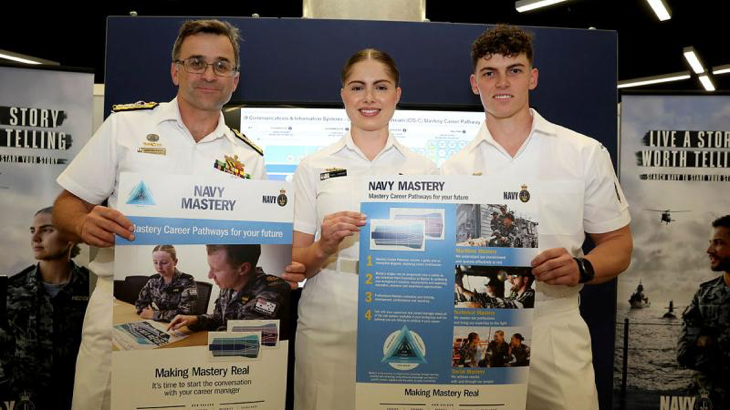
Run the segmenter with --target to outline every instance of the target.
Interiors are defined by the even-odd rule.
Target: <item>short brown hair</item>
[[[208,256],[209,255],[220,250],[225,251],[227,262],[234,268],[238,268],[247,262],[251,264],[251,268],[255,269],[261,253],[261,247],[257,244],[216,245],[212,245],[205,245]]]
[[[189,20],[184,22],[180,27],[177,38],[174,44],[172,52],[172,57],[173,61],[179,60],[181,47],[185,39],[190,36],[202,33],[221,35],[227,36],[232,45],[234,52],[234,62],[237,68],[240,66],[240,34],[238,28],[225,21],[212,19],[208,20]]]
[[[400,74],[394,59],[387,53],[373,48],[367,48],[354,53],[346,62],[341,73],[341,83],[343,87],[347,79],[351,73],[353,66],[357,63],[367,60],[375,60],[385,65],[387,73],[391,76],[397,88],[399,86]]]
[[[530,33],[515,26],[500,24],[495,27],[484,32],[473,42],[471,49],[471,53],[473,68],[475,70],[479,60],[485,57],[489,58],[494,54],[500,54],[506,57],[514,57],[524,52],[531,66],[533,62],[533,35]]]

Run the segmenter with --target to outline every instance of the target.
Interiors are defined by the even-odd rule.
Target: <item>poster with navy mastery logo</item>
[[[148,408],[194,408],[200,410],[283,409],[285,404],[289,334],[289,284],[278,277],[291,261],[293,198],[291,185],[284,181],[253,181],[234,177],[150,175],[123,173],[120,180],[120,209],[135,226],[133,242],[117,237],[115,253],[115,275],[112,329],[112,409]]]
[[[691,409],[713,410],[730,408],[730,384],[727,380],[730,367],[730,295],[728,286],[717,286],[730,268],[721,264],[721,242],[713,238],[722,231],[713,226],[714,221],[730,213],[730,97],[726,95],[624,95],[622,99],[621,138],[621,185],[632,210],[631,228],[634,244],[631,265],[618,279],[613,408],[658,410]]]
[[[367,223],[360,232],[357,370],[356,409],[432,409],[462,407],[473,409],[525,409],[533,311],[535,297],[530,262],[538,253],[538,200],[530,190],[531,181],[497,179],[481,176],[468,177],[403,176],[364,181],[361,212],[367,215]]]

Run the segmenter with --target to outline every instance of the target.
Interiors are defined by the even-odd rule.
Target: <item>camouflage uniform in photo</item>
[[[153,319],[159,321],[170,321],[178,314],[190,315],[195,313],[195,309],[197,301],[197,286],[193,276],[176,270],[171,282],[172,283],[166,284],[163,277],[158,274],[153,275],[143,287],[135,304],[138,315],[144,309],[151,306],[154,311]]]
[[[512,360],[509,365],[515,367],[520,366],[528,366],[530,359],[530,347],[521,343],[519,347],[510,346],[510,353]]]
[[[479,350],[478,346],[473,346],[468,342],[463,346],[462,346],[459,352],[460,356],[460,364],[461,364],[467,367],[477,367],[479,360]]]
[[[197,323],[190,330],[226,330],[227,320],[268,319],[280,319],[282,332],[287,329],[285,323],[287,318],[290,286],[287,282],[275,276],[266,274],[258,267],[243,289],[237,292],[233,289],[221,289],[219,297],[216,301],[213,314],[199,315]]]
[[[535,300],[535,291],[532,289],[527,289],[522,294],[511,296],[507,298],[491,297],[484,293],[475,293],[474,296],[475,301],[480,303],[483,308],[501,308],[506,309],[529,308],[534,308]]]
[[[494,218],[490,220],[490,227],[493,233],[499,230],[499,228],[502,224],[501,225],[501,220],[498,218]]]
[[[10,278],[7,291],[7,320],[0,324],[0,361],[4,367],[3,371],[9,381],[9,392],[17,402],[24,392],[36,408],[66,409],[71,407],[76,360],[80,345],[82,324],[89,298],[89,270],[72,263],[70,280],[52,299],[45,291],[37,264]]]
[[[487,355],[489,367],[504,367],[510,360],[509,349],[509,345],[505,342],[499,344],[494,340],[489,342],[487,349]]]
[[[730,288],[725,283],[722,275],[717,278],[700,285],[691,302],[682,315],[683,323],[677,349],[677,358],[680,365],[697,371],[691,391],[701,396],[709,395],[714,409],[721,409],[730,408],[730,352]],[[700,336],[709,336],[717,341],[703,348],[697,347],[697,341]]]
[[[511,247],[515,238],[517,235],[517,230],[514,224],[510,225],[509,227],[501,223],[498,229],[494,233],[496,234],[496,238],[493,239],[493,245],[489,246],[506,247]],[[506,239],[503,242],[502,239]]]

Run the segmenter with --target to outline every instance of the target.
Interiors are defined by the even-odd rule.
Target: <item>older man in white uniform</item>
[[[528,389],[527,408],[532,410],[573,409],[598,410],[598,400],[592,361],[590,334],[579,312],[579,292],[583,283],[596,284],[611,280],[628,267],[632,248],[628,208],[613,170],[609,154],[601,144],[590,138],[549,122],[529,107],[529,91],[537,86],[538,72],[532,65],[532,36],[515,27],[501,25],[482,34],[472,45],[473,74],[470,79],[473,92],[480,96],[486,115],[486,119],[475,139],[442,166],[442,174],[479,175],[502,175],[506,178],[532,180],[538,185],[529,188],[540,193],[540,254],[531,262],[537,283],[532,355]],[[587,231],[597,246],[585,258],[581,249]]]
[[[58,183],[66,189],[57,199],[54,211],[54,221],[69,237],[103,248],[93,263],[99,278],[85,317],[82,341],[77,366],[73,408],[83,410],[110,408],[111,328],[114,234],[133,240],[133,226],[127,218],[115,209],[119,198],[119,172],[139,172],[163,174],[188,174],[263,179],[265,174],[262,152],[239,133],[230,129],[225,125],[221,107],[228,102],[238,83],[239,45],[238,30],[228,23],[215,20],[188,21],[182,25],[174,47],[171,74],[174,84],[178,86],[177,97],[167,104],[133,104],[117,107],[78,156],[58,178]],[[108,206],[98,205],[108,198]]]

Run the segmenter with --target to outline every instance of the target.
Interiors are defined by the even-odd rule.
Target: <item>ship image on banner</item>
[[[631,295],[628,301],[632,309],[639,309],[648,308],[652,305],[648,298],[644,293],[644,288],[641,281],[640,282],[636,289]]]

